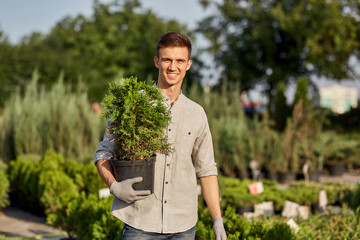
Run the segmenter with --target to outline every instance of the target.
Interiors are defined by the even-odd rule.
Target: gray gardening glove
[[[147,196],[151,194],[151,190],[146,190],[136,191],[132,188],[132,184],[140,182],[144,179],[141,177],[137,177],[135,178],[127,179],[120,182],[115,181],[111,184],[110,189],[110,193],[112,194],[120,200],[121,200],[127,203],[132,203],[132,202],[146,198]]]
[[[213,221],[213,230],[215,234],[216,238],[216,240],[226,240],[227,238],[223,223],[223,218],[214,218]]]

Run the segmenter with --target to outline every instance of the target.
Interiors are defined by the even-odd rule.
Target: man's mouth
[[[178,75],[175,73],[167,73],[167,75],[169,75],[171,77],[176,77]]]

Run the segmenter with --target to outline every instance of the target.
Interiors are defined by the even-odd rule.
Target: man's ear
[[[187,63],[186,71],[189,70],[192,64],[192,60],[190,58]]]
[[[154,63],[157,68],[159,68],[159,61],[158,63],[159,59],[156,55],[154,58]]]

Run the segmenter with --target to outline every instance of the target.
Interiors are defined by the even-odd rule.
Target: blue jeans
[[[172,234],[168,234],[164,233],[165,234],[157,233],[147,232],[133,228],[129,225],[125,224],[123,231],[122,240],[194,240],[195,238],[196,226],[184,232],[181,232]]]

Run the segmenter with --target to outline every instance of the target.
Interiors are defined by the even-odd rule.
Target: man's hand
[[[214,218],[213,221],[213,230],[215,234],[216,238],[216,240],[226,240],[227,238],[223,223],[223,218]]]
[[[132,184],[140,182],[143,180],[142,177],[136,177],[138,178],[127,179],[123,181],[119,182],[115,181],[111,184],[110,188],[110,192],[116,197],[120,200],[121,200],[127,203],[132,203],[132,202],[146,198],[147,196],[151,194],[151,190],[146,190],[136,191],[132,188]]]

